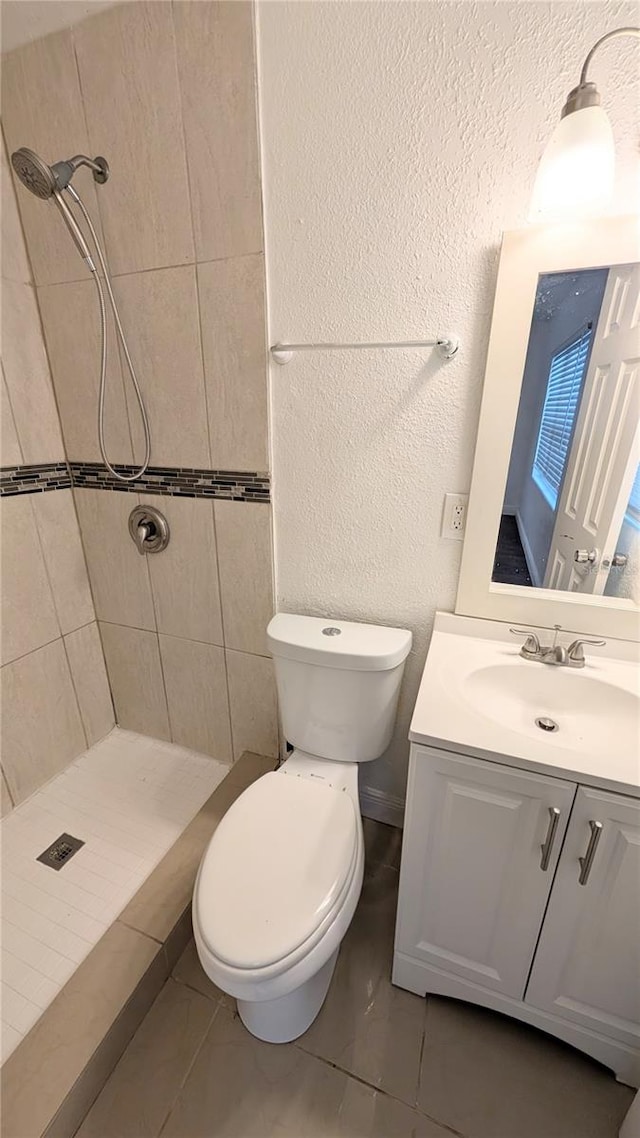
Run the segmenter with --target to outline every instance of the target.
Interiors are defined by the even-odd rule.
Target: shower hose
[[[103,276],[117,331],[138,403],[143,427],[145,443],[145,455],[141,466],[132,473],[126,475],[117,471],[107,458],[105,440],[105,414],[107,371],[107,314],[103,285],[95,265],[91,260],[86,260],[96,284],[99,300],[101,328],[101,359],[98,420],[98,433],[100,450],[104,463],[111,474],[120,482],[133,482],[144,474],[149,465],[151,444],[149,422],[141,390],[125,337],[104,256],[95,229],[88,211],[74,187],[69,185],[65,188],[81,211],[91,235]]]

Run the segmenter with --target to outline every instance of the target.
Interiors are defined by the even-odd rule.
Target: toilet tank
[[[383,753],[391,739],[405,661],[411,647],[412,633],[406,630],[337,620],[281,613],[273,617],[267,629],[268,646],[273,657],[284,735],[293,746],[312,755],[344,762],[364,762],[374,760]]]

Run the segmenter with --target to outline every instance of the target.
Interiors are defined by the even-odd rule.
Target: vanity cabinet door
[[[522,999],[576,788],[576,784],[426,747],[412,746],[401,870],[396,952],[507,995]],[[541,868],[542,848],[553,825],[555,829],[545,868]]]
[[[585,787],[579,787],[525,998],[527,1003],[637,1048],[640,1044],[640,801]]]

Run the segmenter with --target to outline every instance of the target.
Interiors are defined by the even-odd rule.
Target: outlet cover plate
[[[441,528],[441,537],[461,541],[463,541],[465,532],[468,501],[468,494],[449,493],[445,494]]]

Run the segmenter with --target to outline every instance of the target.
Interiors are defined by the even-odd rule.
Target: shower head
[[[45,200],[69,185],[76,170],[80,165],[85,165],[92,169],[94,180],[101,184],[107,181],[110,172],[106,159],[99,156],[93,160],[83,155],[77,155],[67,160],[61,161],[50,167],[34,152],[28,148],[20,148],[11,155],[12,166],[23,185],[39,198]]]
[[[95,266],[84,236],[76,220],[63,197],[62,190],[66,189],[77,201],[77,194],[70,184],[72,176],[79,165],[87,165],[93,169],[95,181],[105,182],[109,175],[108,165],[103,157],[92,160],[80,155],[65,161],[59,162],[50,167],[34,152],[27,148],[21,148],[10,156],[14,170],[24,186],[40,199],[45,200],[53,198],[78,249],[91,271],[95,273]]]
[[[44,199],[50,198],[58,187],[55,176],[51,168],[42,161],[35,152],[27,148],[21,148],[12,154],[11,161],[15,172],[23,185],[39,198]]]

